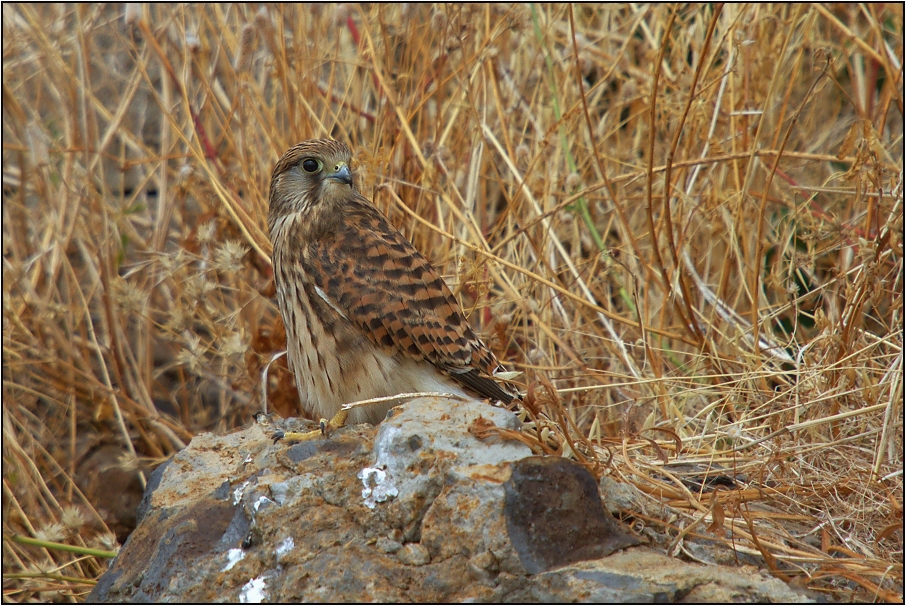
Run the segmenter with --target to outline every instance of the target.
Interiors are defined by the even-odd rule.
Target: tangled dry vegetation
[[[270,170],[283,149],[305,138],[333,136],[354,147],[360,186],[440,269],[502,360],[523,373],[530,406],[551,418],[543,448],[569,451],[595,471],[635,485],[651,498],[645,511],[624,511],[627,522],[666,534],[670,553],[695,559],[686,542],[701,535],[726,544],[783,578],[840,600],[903,600],[903,8],[898,5],[557,6],[501,5],[314,6],[62,5],[3,4],[3,593],[5,601],[79,600],[107,563],[90,549],[109,551],[128,534],[147,471],[202,431],[224,432],[248,422],[261,405],[261,369],[284,344],[274,300],[265,217]],[[296,414],[295,390],[283,361],[268,376],[269,405],[285,415]]]

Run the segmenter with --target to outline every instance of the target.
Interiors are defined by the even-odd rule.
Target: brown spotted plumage
[[[355,189],[350,168],[350,149],[340,142],[325,139],[302,142],[288,150],[276,165],[271,179],[269,218],[278,303],[286,326],[289,366],[294,373],[303,408],[311,415],[331,417],[346,403],[409,392],[434,391],[468,394],[509,402],[514,395],[491,378],[500,367],[494,355],[473,331],[451,292],[434,268],[374,206]],[[391,404],[352,409],[351,422],[379,422]]]

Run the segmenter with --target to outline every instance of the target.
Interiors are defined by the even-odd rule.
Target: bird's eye
[[[301,164],[303,170],[309,173],[314,173],[318,171],[320,167],[320,163],[318,161],[309,158],[304,160]]]

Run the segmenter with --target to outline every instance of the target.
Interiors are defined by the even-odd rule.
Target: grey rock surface
[[[644,544],[605,511],[597,484],[584,468],[565,459],[536,457],[520,442],[480,441],[468,431],[479,418],[513,430],[519,426],[513,414],[481,402],[425,398],[395,408],[377,429],[369,425],[344,428],[324,438],[291,446],[272,442],[271,432],[258,425],[224,436],[201,434],[156,473],[141,507],[139,525],[88,598],[89,602],[156,601],[201,602],[213,601],[482,602],[653,602],[727,602],[731,601],[802,602],[804,598],[776,579],[752,567],[703,566],[672,558]]]

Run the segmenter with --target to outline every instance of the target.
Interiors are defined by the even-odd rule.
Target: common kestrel
[[[294,374],[302,406],[307,413],[324,418],[334,417],[345,403],[411,392],[443,392],[484,397],[509,403],[515,395],[499,384],[492,378],[501,368],[494,354],[473,331],[448,286],[424,256],[355,188],[350,162],[351,152],[345,144],[330,139],[304,141],[289,149],[275,165],[270,186],[268,223],[273,244],[273,261],[278,305],[285,323],[289,365]],[[392,403],[352,409],[349,421],[379,423]]]

